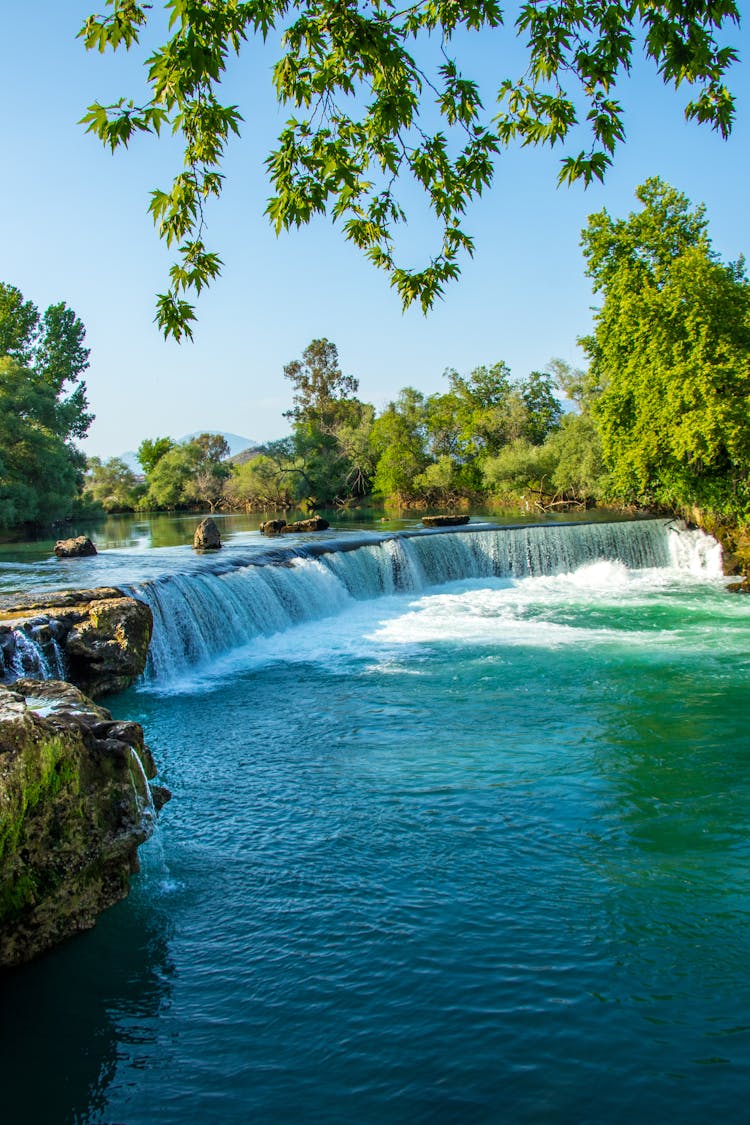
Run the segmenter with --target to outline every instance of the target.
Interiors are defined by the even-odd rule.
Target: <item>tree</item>
[[[692,208],[684,194],[653,178],[636,191],[643,209],[615,223],[605,211],[591,217],[583,238],[588,270],[605,301],[596,315],[594,334],[582,342],[590,357],[594,381],[601,389],[591,405],[614,489],[627,499],[680,507],[694,504],[718,513],[741,515],[747,510],[750,463],[750,291],[741,262],[722,264],[710,247],[703,208]]]
[[[415,480],[428,466],[429,458],[426,452],[425,403],[424,395],[408,386],[402,390],[397,400],[389,404],[385,411],[375,420],[372,433],[372,442],[377,460],[373,484],[375,491],[385,497],[404,502],[414,494],[416,487]]]
[[[292,507],[294,498],[292,480],[271,456],[261,454],[239,466],[233,466],[232,475],[227,479],[224,489],[224,496],[230,508],[251,511],[271,511],[286,510]]]
[[[84,345],[85,331],[82,323],[64,303],[50,306],[43,315],[17,288],[0,282],[0,462],[3,470],[0,485],[0,522],[6,526],[22,523],[45,523],[68,514],[82,486],[85,459],[72,443],[85,435],[93,418],[87,411],[86,387],[81,377],[87,367],[89,351]]]
[[[134,474],[122,459],[114,457],[104,461],[97,457],[88,458],[84,492],[107,512],[132,511],[139,498],[139,485]],[[145,486],[141,484],[140,489],[144,490]]]
[[[176,445],[159,459],[148,478],[148,491],[143,502],[144,507],[164,508],[170,510],[190,505],[190,483],[202,464],[201,449],[193,442]]]
[[[175,447],[176,443],[169,437],[161,437],[153,439],[143,439],[139,446],[137,453],[137,458],[145,474],[150,476],[159,460],[168,452]]]
[[[298,424],[314,426],[325,431],[332,430],[341,419],[342,409],[355,400],[359,385],[357,379],[350,375],[344,375],[339,367],[338,352],[335,344],[324,338],[314,340],[306,347],[301,360],[290,361],[284,366],[283,374],[294,386],[294,408],[283,415]]]
[[[523,438],[518,438],[509,444],[496,456],[487,459],[484,465],[484,486],[491,492],[503,497],[527,500],[526,492],[535,493],[534,502],[541,505],[545,497],[553,491],[552,478],[556,465],[556,458],[548,446],[535,445]]]
[[[317,506],[341,504],[368,491],[374,465],[369,440],[374,411],[372,407],[357,399],[358,381],[353,375],[344,375],[340,367],[336,345],[324,338],[313,340],[304,351],[302,359],[285,364],[284,375],[294,386],[293,408],[284,415],[293,421],[294,460],[299,470],[300,482],[304,478],[305,495]]]
[[[93,104],[82,121],[111,149],[127,145],[137,132],[174,131],[184,143],[184,164],[168,190],[154,190],[149,208],[161,237],[178,251],[167,292],[157,298],[157,321],[165,334],[191,336],[194,310],[186,296],[197,294],[219,274],[222,261],[204,244],[205,203],[222,192],[221,163],[230,137],[240,131],[239,107],[222,103],[218,90],[230,60],[249,37],[280,38],[283,53],[272,71],[278,99],[292,111],[267,162],[273,192],[266,211],[277,231],[306,223],[316,214],[327,213],[375,266],[385,271],[405,306],[417,301],[426,310],[458,274],[461,254],[473,252],[473,241],[463,227],[467,207],[493,183],[496,155],[507,145],[569,144],[558,175],[561,182],[602,179],[624,134],[623,112],[615,96],[618,79],[629,72],[638,45],[669,85],[689,84],[695,94],[684,113],[727,136],[732,124],[735,103],[723,80],[737,53],[720,42],[720,32],[740,20],[735,0],[694,0],[689,6],[668,0],[635,0],[630,4],[522,2],[514,30],[527,44],[528,64],[521,80],[504,77],[483,97],[500,112],[486,111],[478,83],[459,65],[459,45],[476,32],[501,37],[504,14],[496,0],[418,1],[400,8],[385,0],[362,6],[350,0],[269,0],[261,4],[232,0],[167,0],[169,37],[145,59],[149,94],[143,105],[124,97],[111,105]],[[150,20],[157,24],[162,14],[135,0],[108,0],[109,14],[88,17],[81,32],[87,49],[134,48]],[[397,230],[407,220],[406,203],[414,184],[422,191],[440,229],[438,244],[423,268],[406,268],[398,263]]]
[[[521,384],[519,390],[526,415],[522,436],[533,445],[542,445],[547,437],[559,427],[562,414],[562,408],[553,391],[553,379],[550,374],[533,371]]]
[[[158,457],[148,477],[148,490],[143,504],[170,509],[207,505],[213,513],[221,501],[224,484],[231,474],[231,468],[223,460],[229,453],[228,442],[220,435],[203,433],[190,441],[173,446]],[[153,451],[145,450],[146,458]],[[171,439],[157,439],[163,442]]]
[[[0,526],[11,527],[21,524],[46,524],[71,513],[75,496],[81,492],[85,457],[56,431],[58,404],[54,388],[10,356],[0,357]]]

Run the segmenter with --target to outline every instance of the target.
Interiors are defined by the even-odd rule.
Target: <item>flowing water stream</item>
[[[750,866],[750,602],[726,592],[718,548],[705,537],[659,522],[372,537],[286,548],[132,583],[153,607],[158,628],[146,681],[107,703],[117,715],[142,721],[165,783],[174,791],[128,900],[108,912],[94,929],[4,982],[0,1050],[5,1120],[135,1125],[254,1122],[592,1122],[745,1120],[750,1049]]]

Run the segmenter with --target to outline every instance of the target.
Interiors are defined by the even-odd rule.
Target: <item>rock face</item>
[[[425,527],[450,526],[455,526],[464,525],[469,523],[469,516],[465,515],[460,515],[456,516],[422,516],[422,522]]]
[[[194,534],[193,549],[201,551],[221,549],[221,540],[219,530],[214,520],[210,518],[205,518],[197,527]]]
[[[115,588],[102,587],[92,590],[79,590],[50,595],[0,601],[0,680],[11,681],[24,674],[43,675],[49,672],[69,680],[92,697],[123,690],[134,682],[144,671],[153,625],[150,607]]]
[[[71,558],[92,556],[97,554],[96,548],[89,538],[82,536],[57,541],[53,552],[60,558]]]
[[[153,831],[156,807],[147,780],[156,774],[153,758],[144,745],[142,728],[136,723],[113,721],[110,714],[66,682],[20,680],[9,688],[0,686],[0,967],[19,965],[73,934],[93,926],[99,913],[128,894],[130,874],[138,870],[137,848]],[[169,797],[168,791],[158,788],[159,804]]]

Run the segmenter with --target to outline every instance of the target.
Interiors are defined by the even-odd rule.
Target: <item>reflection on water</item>
[[[137,1072],[139,1055],[156,1036],[156,1016],[169,1005],[173,968],[169,953],[170,922],[157,903],[140,898],[137,888],[127,902],[114,907],[101,917],[95,929],[68,942],[31,965],[4,976],[2,983],[2,1018],[0,1022],[0,1060],[2,1119],[10,1125],[52,1125],[88,1121],[106,1107],[106,1092],[124,1051],[132,1054],[132,1068]]]
[[[192,550],[193,535],[198,522],[209,513],[151,513],[114,515],[101,520],[67,524],[55,536],[24,541],[0,542],[0,594],[12,595],[29,591],[137,583],[161,573],[204,565]],[[394,531],[421,524],[418,513],[382,514],[382,509],[363,508],[354,510],[321,511],[332,527],[329,536],[360,530],[383,532]],[[247,514],[216,513],[212,517],[219,527],[224,546],[230,551],[266,549],[270,542],[258,533],[259,524],[269,517],[261,513]],[[612,513],[578,513],[571,517],[550,516],[542,520],[527,513],[507,511],[493,514],[476,511],[471,520],[528,524],[570,522],[612,521]],[[95,558],[59,560],[53,554],[57,538],[84,535],[92,539],[100,553]],[[305,512],[288,512],[285,517],[289,521],[305,518]]]

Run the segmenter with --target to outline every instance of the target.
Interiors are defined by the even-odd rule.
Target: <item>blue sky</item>
[[[556,356],[581,363],[575,340],[589,329],[593,297],[583,269],[578,240],[588,214],[605,206],[618,217],[633,209],[635,186],[656,174],[707,206],[715,249],[727,259],[749,251],[750,71],[743,57],[731,76],[740,103],[735,130],[727,143],[705,128],[683,122],[683,96],[665,89],[645,63],[618,93],[626,108],[627,137],[604,187],[557,189],[557,153],[514,151],[501,156],[495,187],[471,212],[465,225],[477,242],[476,258],[465,262],[461,279],[426,319],[416,308],[405,313],[385,277],[371,268],[325,219],[277,239],[263,216],[268,190],[262,162],[285,115],[277,109],[269,80],[274,51],[251,47],[227,77],[228,98],[238,103],[245,118],[243,136],[230,149],[224,197],[209,212],[207,243],[225,260],[222,276],[199,302],[195,343],[165,342],[153,322],[154,293],[163,288],[171,255],[160,245],[146,209],[151,188],[168,186],[179,156],[171,144],[140,137],[127,153],[110,154],[77,123],[90,103],[138,93],[139,57],[87,54],[75,35],[92,6],[89,0],[3,2],[0,59],[4,95],[0,123],[0,280],[16,285],[41,308],[64,299],[84,321],[92,354],[87,383],[95,420],[85,450],[105,457],[136,447],[142,438],[216,428],[263,440],[282,435],[290,394],[281,369],[315,337],[325,336],[337,343],[342,367],[360,379],[360,395],[381,406],[407,383],[429,392],[443,388],[445,367],[461,370],[504,359],[519,378]],[[517,73],[516,51],[506,31],[501,38],[476,40],[470,59],[480,75]],[[429,227],[418,218],[409,226],[409,245],[430,251]],[[745,56],[746,29],[733,36]]]

